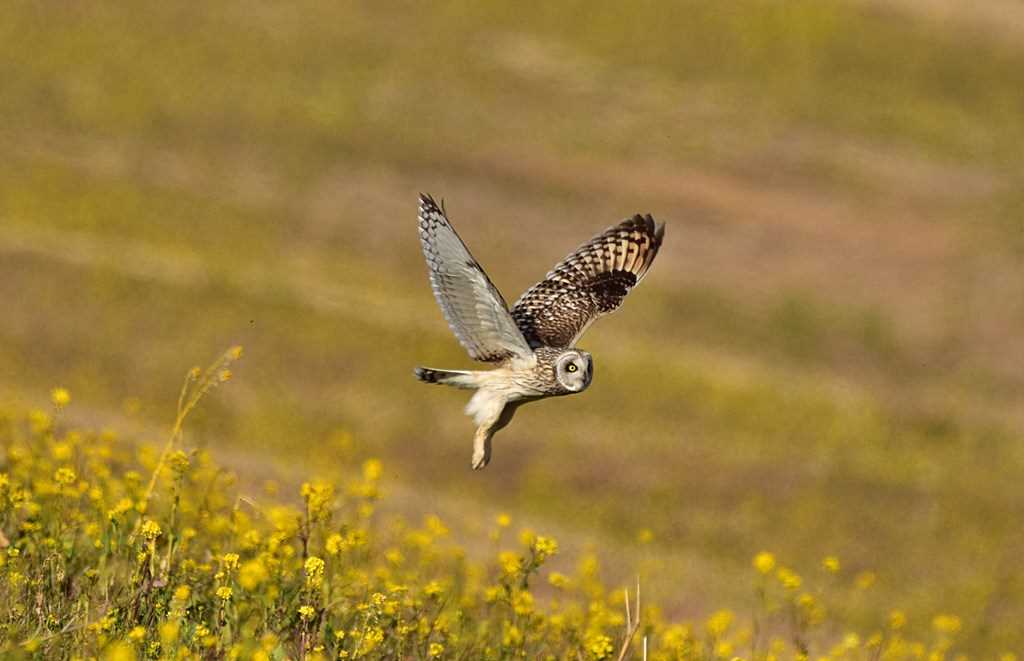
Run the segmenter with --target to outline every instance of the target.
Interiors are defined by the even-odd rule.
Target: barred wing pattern
[[[635,215],[595,237],[560,262],[543,280],[526,291],[513,307],[511,313],[530,346],[571,347],[594,320],[617,309],[627,294],[643,278],[656,256],[664,236],[664,225],[656,225],[651,215]]]
[[[503,298],[481,267],[472,256],[446,217],[444,212],[429,195],[421,195],[419,207],[419,235],[428,266],[431,285],[436,299],[453,332],[472,358],[484,362],[499,362],[511,358],[529,358],[533,353],[510,314]]]

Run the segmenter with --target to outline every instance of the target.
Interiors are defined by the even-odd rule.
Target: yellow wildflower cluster
[[[304,568],[306,580],[306,586],[310,588],[317,589],[321,587],[323,582],[325,562],[317,556],[312,556],[307,559],[304,564]]]
[[[245,658],[558,659],[616,659],[627,629],[621,591],[606,587],[597,554],[587,553],[575,563],[560,557],[556,539],[524,529],[512,543],[500,542],[512,518],[488,513],[485,528],[496,524],[499,544],[483,559],[454,540],[460,531],[429,514],[417,526],[376,511],[384,466],[372,458],[332,481],[311,481],[260,502],[202,452],[159,451],[123,443],[114,434],[65,429],[64,416],[35,412],[0,424],[0,622],[1,656],[161,659]],[[953,659],[969,626],[955,614],[890,612],[872,628],[859,628],[841,619],[843,605],[863,595],[877,577],[871,572],[846,575],[838,558],[829,556],[805,579],[764,550],[752,558],[750,593],[756,605],[708,611],[695,623],[669,621],[656,606],[645,606],[630,658],[641,659],[640,641],[645,638],[650,661],[758,659]],[[53,406],[63,409],[71,399],[54,393]],[[237,507],[242,494],[248,507]]]
[[[147,519],[144,522],[141,527],[141,532],[144,537],[149,540],[153,540],[160,536],[162,532],[160,525],[155,521]]]

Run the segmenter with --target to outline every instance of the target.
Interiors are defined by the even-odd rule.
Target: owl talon
[[[489,462],[491,453],[491,445],[489,437],[482,439],[478,437],[474,439],[474,448],[471,465],[473,470],[480,470],[487,466]]]

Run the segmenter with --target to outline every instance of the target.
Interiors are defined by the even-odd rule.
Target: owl
[[[664,225],[656,225],[651,215],[636,215],[600,233],[567,256],[538,283],[526,291],[511,309],[451,225],[444,210],[429,195],[420,195],[418,219],[419,234],[434,295],[454,334],[473,360],[495,364],[496,369],[477,371],[415,367],[414,374],[422,382],[475,390],[464,411],[476,424],[471,467],[482,470],[490,460],[493,434],[508,425],[519,406],[538,399],[581,393],[591,384],[594,371],[592,355],[574,345],[594,320],[619,308],[628,292],[644,278],[658,252],[664,236]]]

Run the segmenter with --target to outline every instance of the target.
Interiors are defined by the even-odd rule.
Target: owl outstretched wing
[[[428,195],[422,194],[419,203],[419,235],[429,270],[430,281],[436,299],[453,332],[472,358],[484,362],[498,362],[511,358],[527,359],[534,354],[509,312],[503,297],[471,254],[446,217],[442,208]]]
[[[664,234],[664,225],[656,225],[652,215],[635,215],[590,240],[568,256],[546,275],[545,279],[527,290],[513,306],[511,314],[530,346],[571,347],[594,320],[617,309],[629,291],[639,283],[649,269],[659,250]]]

